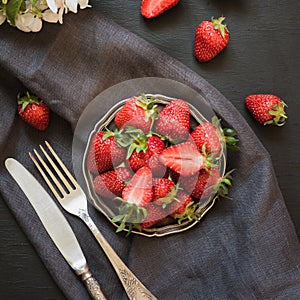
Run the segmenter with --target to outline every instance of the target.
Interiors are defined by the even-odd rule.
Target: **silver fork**
[[[93,221],[90,217],[87,208],[87,199],[85,194],[70,172],[50,145],[46,140],[45,144],[52,155],[52,158],[42,145],[39,146],[49,164],[53,167],[54,173],[49,167],[38,151],[33,149],[35,156],[31,153],[29,153],[30,157],[34,163],[49,187],[56,198],[65,210],[72,214],[77,216],[82,219],[91,231],[107,256],[115,270],[129,298],[134,300],[145,299],[157,299],[151,293],[139,280],[125,264],[116,253],[98,229]],[[65,174],[62,173],[58,166],[59,165]],[[45,173],[40,164],[40,162],[46,171]],[[63,186],[58,179],[58,177],[63,184]],[[49,180],[52,179],[53,183]]]

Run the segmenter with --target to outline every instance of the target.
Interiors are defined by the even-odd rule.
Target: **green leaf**
[[[6,8],[6,12],[7,18],[10,24],[14,26],[15,26],[15,21],[16,17],[20,11],[22,11],[26,5],[24,0],[11,0],[7,3]]]

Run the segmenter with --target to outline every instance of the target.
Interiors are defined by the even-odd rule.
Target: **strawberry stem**
[[[287,117],[284,109],[288,106],[286,104],[283,100],[276,105],[275,104],[269,112],[270,116],[271,115],[275,117],[271,120],[264,123],[264,125],[271,124],[279,126],[283,126],[285,124]]]
[[[225,17],[221,16],[223,17],[217,18],[219,19],[214,19],[214,17],[211,18],[211,22],[213,23],[214,27],[215,30],[219,30],[221,33],[221,35],[224,39],[225,37],[225,30],[228,34],[229,32],[229,31],[226,24],[222,24],[222,23],[225,19]]]
[[[18,103],[18,105],[22,105],[21,110],[21,112],[23,112],[29,104],[35,104],[40,105],[40,102],[37,96],[30,94],[27,90],[25,95],[21,97],[19,93],[17,97]]]

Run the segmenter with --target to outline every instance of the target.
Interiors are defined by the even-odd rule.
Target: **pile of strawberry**
[[[191,131],[190,107],[186,101],[179,99],[174,99],[162,107],[157,105],[156,99],[142,96],[130,98],[117,113],[114,119],[114,130],[101,130],[93,137],[90,145],[87,164],[89,170],[94,176],[94,188],[99,196],[108,200],[108,205],[117,211],[112,221],[119,224],[117,232],[126,228],[130,231],[134,228],[140,230],[174,221],[180,223],[186,220],[199,219],[198,209],[200,199],[207,198],[216,193],[226,197],[228,193],[227,186],[231,184],[230,172],[222,178],[219,171],[220,161],[223,151],[223,141],[230,142],[235,148],[237,141],[234,130],[227,129],[228,136],[224,138],[224,132],[219,125],[217,120],[201,123]]]

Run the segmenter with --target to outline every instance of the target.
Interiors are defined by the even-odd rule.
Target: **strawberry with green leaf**
[[[206,62],[212,59],[224,49],[227,45],[229,41],[229,32],[227,26],[223,22],[225,18],[221,17],[217,19],[211,18],[211,21],[204,21],[198,25],[195,32],[194,45],[194,54],[197,59],[202,62]]]
[[[255,95],[250,95],[245,99],[245,103],[247,108],[252,114],[255,119],[261,124],[266,125],[270,124],[273,125],[282,126],[285,124],[287,117],[285,111],[286,103],[277,96],[270,94],[253,94]]]
[[[39,130],[43,131],[48,127],[50,118],[50,110],[47,104],[36,96],[33,95],[28,92],[23,96],[18,95],[18,113],[21,119],[32,126],[38,129]]]
[[[212,122],[204,122],[198,125],[193,131],[190,135],[197,147],[199,151],[204,151],[209,154],[213,154],[216,158],[219,156],[222,150],[222,145],[221,141],[223,140],[226,144],[227,148],[238,151],[239,149],[238,144],[237,146],[239,140],[236,137],[237,133],[234,129],[226,128],[222,129],[220,125],[220,121],[216,116],[212,118]]]
[[[118,144],[116,136],[118,134],[116,133],[100,131],[92,139],[91,144],[89,149],[88,160],[87,164],[90,171],[96,173],[102,173],[112,169],[116,167],[125,160],[126,156],[126,149]]]
[[[158,113],[157,109],[157,105],[155,103],[153,98],[149,99],[144,95],[137,97],[135,96],[126,101],[124,105],[117,113],[114,120],[116,125],[118,129],[121,129],[129,126],[141,129],[145,133],[149,132],[156,117]]]

